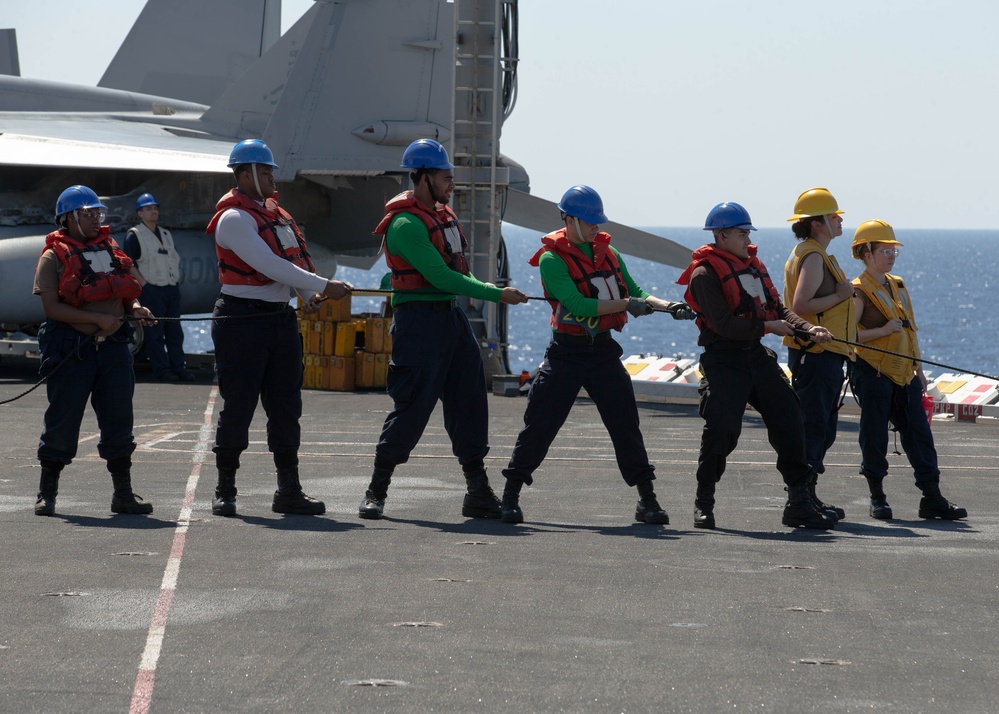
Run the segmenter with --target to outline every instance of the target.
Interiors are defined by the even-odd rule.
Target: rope
[[[81,349],[94,341],[93,336],[83,335],[81,340],[79,340],[75,349],[55,366],[52,370],[31,387],[25,391],[9,399],[0,401],[0,406],[2,406],[20,399],[29,394],[46,382],[52,376],[58,372],[70,359],[78,356]]]
[[[944,368],[952,371],[956,373],[969,374],[996,381],[999,381],[999,377],[972,371],[938,362],[933,361],[887,350],[860,343],[853,342],[835,337],[833,337],[832,341],[855,347],[861,347],[865,349],[882,353],[888,355],[902,358]],[[796,329],[795,336],[807,339],[811,339],[811,335],[807,331]]]

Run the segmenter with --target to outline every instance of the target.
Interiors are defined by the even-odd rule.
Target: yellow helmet
[[[833,214],[842,214],[834,197],[826,188],[816,187],[803,192],[796,201],[794,207],[794,214],[786,221],[791,222],[804,218],[815,217]]]
[[[900,246],[904,245],[896,239],[892,226],[886,222],[881,220],[869,220],[862,223],[856,230],[852,245],[852,249],[854,257],[858,257],[858,248],[871,243],[880,243]]]

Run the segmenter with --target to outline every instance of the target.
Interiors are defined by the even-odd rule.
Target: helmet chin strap
[[[257,164],[252,162],[251,167],[251,173],[253,177],[254,186],[261,200],[264,200],[263,194],[260,186],[257,174],[256,168]]]
[[[582,234],[578,217],[573,216],[573,219],[575,230],[578,238],[580,242],[586,242]]]
[[[428,189],[435,206],[441,203],[435,191],[432,183],[430,180],[430,173],[424,173],[424,176],[426,179]]]
[[[832,240],[833,236],[831,225],[829,219],[829,215],[824,215],[823,218],[824,224],[826,228],[829,239]]]

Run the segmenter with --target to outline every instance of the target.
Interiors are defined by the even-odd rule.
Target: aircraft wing
[[[613,245],[622,253],[632,256],[683,269],[690,263],[692,250],[671,240],[628,226],[613,222],[601,224],[601,228],[613,236]],[[556,203],[510,188],[507,193],[507,199],[503,220],[513,224],[547,233],[558,221],[559,210]]]
[[[28,118],[23,112],[16,116],[0,114],[0,165],[119,169],[133,169],[153,171],[181,171],[227,173],[226,163],[232,146],[232,139],[221,141],[209,136],[186,131],[181,135],[165,126],[125,120],[107,115],[39,115]]]

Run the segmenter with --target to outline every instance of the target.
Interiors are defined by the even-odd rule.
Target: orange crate
[[[316,388],[322,390],[330,390],[330,356],[313,357],[316,364],[315,373]]]
[[[381,353],[385,352],[384,346],[385,342],[385,331],[386,319],[379,317],[375,318],[369,318],[365,320],[365,350],[374,353]]]
[[[347,297],[335,300],[331,299],[323,301],[320,305],[319,319],[323,321],[334,322],[349,321],[351,318],[351,299],[348,295]]]
[[[321,355],[330,356],[334,354],[336,339],[336,323],[327,322],[320,323],[323,329],[322,336],[322,346]]]
[[[356,353],[355,361],[355,386],[358,388],[370,388],[374,387],[375,360],[375,355],[364,351]]]
[[[312,389],[316,388],[316,372],[315,357],[312,355],[304,355],[304,362],[303,387],[307,389]]]
[[[379,353],[374,355],[375,359],[374,370],[374,380],[373,387],[383,389],[387,386],[387,374],[389,358],[389,354]]]
[[[353,357],[355,350],[356,328],[353,322],[336,322],[336,328],[335,343],[333,353],[335,356],[348,357]]]
[[[355,358],[351,357],[341,357],[335,356],[330,358],[329,376],[329,389],[336,391],[354,391],[355,387]]]

